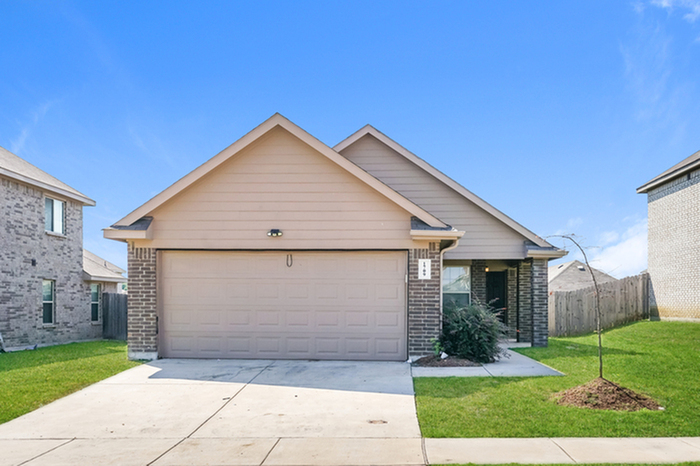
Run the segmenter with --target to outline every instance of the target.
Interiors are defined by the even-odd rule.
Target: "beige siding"
[[[278,127],[153,212],[153,241],[148,245],[153,248],[224,249],[407,249],[415,246],[410,237],[410,214],[283,129]],[[283,237],[270,238],[265,234],[272,228],[283,230]]]
[[[350,160],[430,213],[459,230],[465,231],[465,235],[460,241],[459,246],[445,254],[445,259],[524,259],[524,237],[429,174],[372,136],[366,135],[340,152]]]

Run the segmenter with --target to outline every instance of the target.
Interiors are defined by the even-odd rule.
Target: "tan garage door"
[[[407,356],[406,305],[406,253],[377,251],[333,252],[238,252],[162,251],[159,264],[160,352],[165,357],[188,358],[254,358],[376,360],[405,360]]]

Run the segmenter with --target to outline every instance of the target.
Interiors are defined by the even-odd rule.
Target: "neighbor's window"
[[[54,323],[55,307],[55,280],[43,280],[42,290],[43,314],[43,324],[49,325]]]
[[[91,322],[98,322],[100,314],[101,288],[100,284],[91,284]]]
[[[64,202],[59,200],[49,198],[45,198],[45,230],[51,232],[62,234],[65,234],[64,221]]]
[[[444,266],[442,273],[442,281],[443,305],[453,303],[462,306],[469,305],[471,300],[471,287],[470,266]]]

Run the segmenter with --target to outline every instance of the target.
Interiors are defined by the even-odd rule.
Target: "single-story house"
[[[550,294],[557,291],[571,291],[594,286],[593,280],[587,266],[578,260],[567,262],[550,266],[548,269],[548,281]],[[597,269],[591,267],[596,279],[596,281],[599,285],[607,282],[616,281],[617,279]]]
[[[103,236],[128,243],[129,355],[133,358],[253,358],[399,360],[430,354],[441,329],[443,302],[497,301],[505,322],[513,329],[512,336],[536,346],[547,345],[547,261],[565,254],[371,126],[366,126],[331,148],[277,113],[255,129],[107,229]]]
[[[98,339],[102,337],[102,293],[127,280],[121,275],[124,271],[111,264],[104,271],[99,264],[110,264],[97,256],[83,249],[83,206],[95,206],[95,201],[0,146],[0,330],[5,346],[11,348],[32,345],[56,344],[79,340]]]
[[[637,189],[637,193],[647,193],[648,209],[648,247],[649,307],[651,317],[664,320],[700,320],[700,150],[649,181]]]
[[[83,279],[86,281],[99,284],[101,293],[125,293],[123,285],[128,281],[123,275],[127,271],[85,249],[83,249]]]

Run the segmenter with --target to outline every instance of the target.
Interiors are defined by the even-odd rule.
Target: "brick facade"
[[[129,359],[156,359],[158,355],[157,338],[158,331],[157,312],[157,278],[156,274],[157,254],[155,249],[134,247],[133,243],[129,243],[128,254],[128,351]]]
[[[531,284],[532,306],[532,346],[541,347],[546,347],[548,344],[548,269],[546,259],[533,259],[531,267]]]
[[[440,299],[441,294],[440,283],[441,264],[438,243],[430,243],[430,247],[426,249],[409,249],[408,271],[409,275],[408,282],[408,347],[409,357],[419,357],[433,353],[433,341],[439,337],[442,326],[441,306]],[[431,259],[431,278],[422,280],[418,279],[418,259]]]
[[[700,170],[695,170],[648,192],[648,270],[650,281],[650,314],[652,318],[671,319],[700,319],[700,233]]]
[[[508,338],[514,339],[518,339],[517,329],[518,321],[517,323],[518,315],[518,268],[507,268],[507,298],[508,310],[507,314]]]
[[[72,201],[65,201],[65,235],[50,234],[44,231],[44,191],[4,178],[0,178],[0,276],[0,331],[7,347],[62,343],[71,341],[97,339],[102,337],[102,324],[91,324],[89,283],[83,281],[82,222],[82,204]],[[42,283],[44,279],[55,280],[55,298],[54,325],[44,325],[42,318]]]
[[[532,342],[532,304],[531,281],[531,261],[521,261],[518,266],[518,286],[519,294],[517,303],[518,307],[518,342]]]
[[[487,303],[486,280],[486,260],[473,260],[471,267],[471,285],[472,299],[485,304]]]

